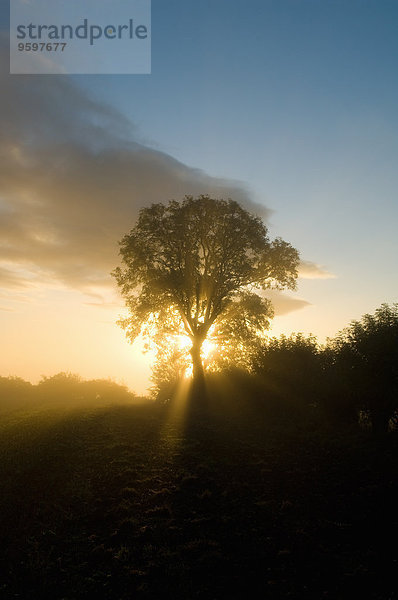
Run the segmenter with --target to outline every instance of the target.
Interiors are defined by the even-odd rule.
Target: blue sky
[[[98,302],[87,297],[90,265],[99,282],[117,259],[100,255],[95,232],[84,229],[85,246],[75,224],[88,222],[88,209],[96,211],[96,229],[117,238],[122,227],[129,228],[138,206],[206,185],[263,205],[272,211],[268,220],[271,237],[280,235],[299,249],[303,259],[320,266],[320,270],[300,279],[295,297],[306,302],[299,310],[284,311],[274,320],[273,333],[297,331],[312,332],[323,340],[366,312],[372,312],[383,302],[397,302],[398,210],[398,2],[382,0],[245,0],[152,0],[152,75],[9,76],[2,70],[1,127],[24,153],[36,147],[37,174],[30,183],[32,191],[50,198],[51,186],[59,185],[59,164],[67,165],[62,175],[71,208],[55,193],[35,226],[36,238],[48,243],[54,230],[80,252],[57,255],[58,267],[49,258],[54,249],[34,248],[29,259],[11,252],[4,260],[8,282],[34,268],[29,277],[36,285],[23,292],[25,300],[31,292],[30,310],[21,311],[22,301],[10,295],[4,305],[10,337],[22,321],[38,323],[38,296],[43,310],[49,312],[55,296],[64,307],[73,306],[77,329],[89,319],[77,308]],[[103,316],[91,316],[90,334],[100,348],[100,339],[116,335],[114,322],[121,302],[102,293]],[[40,368],[47,375],[51,369],[79,371],[79,362],[59,350],[59,362]],[[139,161],[133,151],[126,159],[114,150],[125,145],[121,131],[138,146]],[[109,149],[104,176],[90,145]],[[27,174],[19,154],[6,173],[15,168],[15,180]],[[2,30],[8,30],[7,5],[1,3]],[[0,189],[6,208],[16,193],[13,187],[9,197]],[[126,344],[121,335],[112,342],[112,349]],[[131,356],[119,349],[126,369]],[[112,206],[121,218],[113,225]],[[87,253],[87,264],[73,265]],[[107,374],[125,377],[116,367]],[[79,197],[76,181],[86,193]],[[20,361],[16,353],[8,368]],[[51,181],[44,186],[43,171]],[[87,364],[86,375],[96,375]],[[32,349],[38,335],[31,334]],[[84,213],[89,192],[91,204]],[[25,371],[33,379],[33,368]],[[103,364],[112,365],[109,355]],[[55,290],[58,281],[65,287]]]
[[[121,109],[136,125],[138,133],[144,140],[184,162],[214,175],[242,180],[257,199],[275,211],[271,219],[272,231],[293,242],[306,258],[326,265],[336,276],[337,280],[321,284],[334,287],[327,295],[337,295],[332,301],[348,304],[347,316],[374,309],[381,301],[392,301],[397,298],[397,284],[394,272],[397,253],[396,228],[398,221],[397,183],[398,135],[398,3],[385,1],[323,0],[261,1],[225,0],[152,2],[152,76],[142,76],[77,78],[90,92]],[[323,294],[319,283],[305,282],[317,303]]]

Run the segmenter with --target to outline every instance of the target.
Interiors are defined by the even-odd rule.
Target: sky
[[[142,393],[148,385],[151,355],[143,355],[140,346],[130,346],[116,323],[124,304],[109,273],[119,264],[118,242],[133,226],[140,207],[200,192],[234,199],[264,218],[271,237],[281,236],[299,250],[302,261],[297,291],[272,295],[276,314],[270,334],[313,333],[322,341],[382,303],[397,302],[398,210],[398,2],[383,0],[152,0],[152,73],[145,75],[9,75],[8,2],[0,0],[0,323],[2,344],[0,375],[16,375],[32,381],[63,371],[79,373],[86,378],[109,377]]]

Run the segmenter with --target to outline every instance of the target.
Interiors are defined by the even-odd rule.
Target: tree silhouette
[[[283,335],[278,338],[273,337],[260,347],[252,360],[252,371],[256,374],[264,377],[267,382],[274,387],[283,395],[294,395],[310,402],[313,402],[314,390],[320,377],[320,349],[316,339],[313,335],[305,336],[301,333],[293,333],[289,336]]]
[[[258,293],[270,287],[294,289],[297,275],[298,251],[281,239],[269,240],[266,227],[258,216],[252,215],[233,200],[214,199],[206,195],[197,197],[187,196],[180,202],[172,200],[167,204],[160,203],[141,209],[136,226],[119,242],[123,265],[113,272],[129,311],[128,317],[119,322],[132,342],[140,333],[158,341],[169,335],[184,334],[190,338],[194,380],[202,380],[204,372],[200,349],[210,332],[226,342],[234,339],[241,344],[252,336],[268,327],[272,311],[270,302]]]
[[[354,321],[333,339],[329,341],[329,350],[340,375],[358,408],[368,412],[372,423],[373,431],[377,434],[385,433],[388,429],[389,421],[398,407],[398,304],[382,304],[373,315],[365,314],[360,321]]]
[[[293,421],[299,418],[304,418],[312,419],[319,414],[319,404],[323,373],[322,374],[321,350],[316,339],[313,335],[306,336],[301,333],[293,333],[288,336],[282,334],[279,338],[271,337],[264,342],[252,356],[251,365],[251,373],[261,391],[261,396],[265,399],[268,411]]]

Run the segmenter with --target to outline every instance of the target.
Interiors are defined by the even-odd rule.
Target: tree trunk
[[[193,368],[193,377],[191,391],[191,408],[202,411],[206,406],[206,399],[207,395],[206,392],[204,368],[201,356],[201,348],[204,338],[202,337],[197,337],[193,342],[190,352],[192,358]]]
[[[204,340],[198,339],[200,340],[194,340],[190,352],[192,358],[193,368],[193,380],[197,382],[204,380],[204,369],[202,360],[201,355],[201,347]]]

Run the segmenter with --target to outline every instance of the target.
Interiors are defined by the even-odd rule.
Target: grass
[[[174,598],[180,599],[269,598],[368,598],[386,600],[396,598],[397,543],[397,435],[374,441],[369,433],[356,430],[341,431],[267,419],[256,411],[212,407],[189,414],[185,420],[173,419],[170,407],[125,404],[120,406],[26,411],[4,415],[0,431],[0,474],[2,485],[0,512],[2,539],[0,550],[0,598],[77,600],[89,597],[111,600]]]

